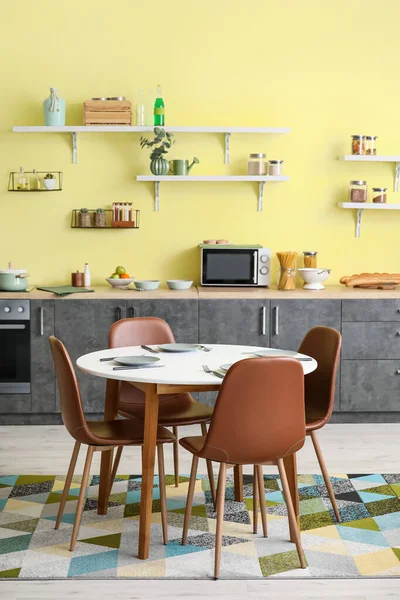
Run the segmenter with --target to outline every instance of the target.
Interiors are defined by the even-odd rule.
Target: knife
[[[153,353],[158,353],[161,351],[152,348],[146,345],[141,345],[141,348]]]
[[[142,365],[138,366],[123,366],[113,367],[113,371],[126,370],[141,369],[156,368],[160,367],[164,367],[166,365],[157,365],[145,366]]]

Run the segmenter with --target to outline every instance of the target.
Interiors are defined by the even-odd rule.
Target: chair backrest
[[[327,422],[332,414],[335,397],[336,377],[340,355],[342,339],[340,332],[336,329],[320,326],[311,329],[304,338],[299,348],[299,352],[311,356],[317,361],[318,365],[317,369],[305,377],[305,403],[307,418],[313,420],[318,420],[323,419],[320,425],[321,426]]]
[[[265,464],[283,457],[296,451],[303,446],[305,437],[304,376],[301,364],[293,358],[256,358],[239,361],[230,368],[222,384],[217,400],[205,444],[198,456],[221,462],[236,464]]]
[[[61,411],[64,424],[71,436],[83,443],[92,443],[93,437],[87,426],[82,404],[80,391],[74,368],[69,355],[65,347],[61,341],[52,335],[49,339],[51,349],[53,356],[59,387]]]
[[[151,317],[138,317],[119,320],[112,325],[109,334],[109,348],[140,345],[162,344],[167,343],[174,343],[175,339],[171,329],[167,322],[159,318]]]

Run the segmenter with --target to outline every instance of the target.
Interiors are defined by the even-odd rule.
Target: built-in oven
[[[30,306],[28,300],[0,300],[0,394],[30,394],[31,390],[30,357]]]
[[[206,286],[242,286],[257,287],[268,286],[270,282],[270,249],[257,245],[249,245],[245,246],[214,244],[201,244],[201,285]]]

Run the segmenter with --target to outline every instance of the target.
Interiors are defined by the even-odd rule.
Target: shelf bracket
[[[72,137],[72,162],[73,164],[77,164],[78,162],[77,143],[77,135],[76,131],[71,133]]]
[[[259,187],[258,206],[258,212],[261,212],[263,209],[263,201],[264,187],[264,183],[265,182],[261,181],[259,183]]]
[[[398,162],[396,162],[395,167],[395,173],[394,188],[394,192],[398,192],[399,190],[400,169],[400,163]]]
[[[362,209],[357,209],[356,218],[356,238],[360,238],[361,230],[361,219],[363,211]]]
[[[160,183],[161,182],[157,181],[155,183],[155,196],[154,207],[154,211],[159,211],[160,209]]]
[[[231,133],[225,133],[225,164],[229,164],[230,160],[230,139]]]

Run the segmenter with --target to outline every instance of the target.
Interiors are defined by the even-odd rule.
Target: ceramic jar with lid
[[[262,176],[267,174],[267,164],[266,155],[262,153],[253,153],[249,155],[248,164],[248,175],[257,175]]]
[[[349,192],[349,202],[358,203],[363,203],[367,201],[367,182],[363,180],[354,180],[350,181]]]

